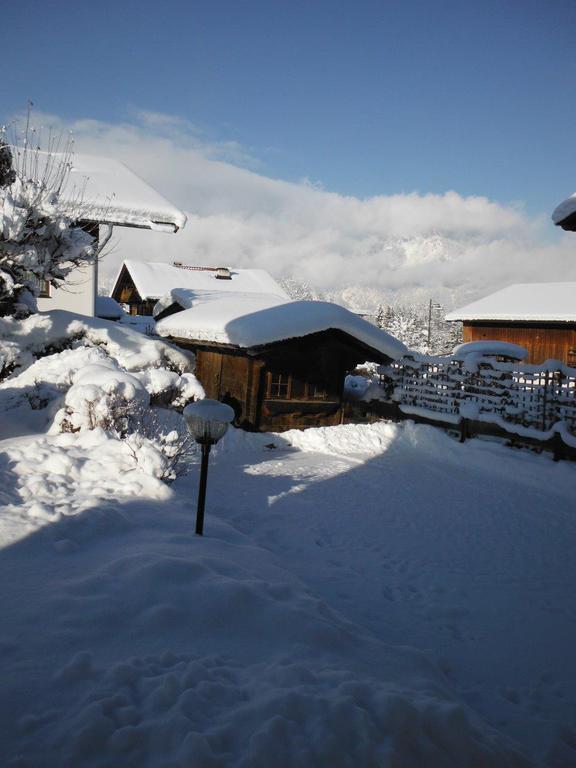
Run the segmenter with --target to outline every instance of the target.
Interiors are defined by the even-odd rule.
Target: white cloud
[[[361,286],[360,295],[376,301],[383,293],[400,299],[433,296],[449,303],[479,296],[513,282],[576,280],[576,235],[557,236],[547,215],[531,220],[519,206],[505,206],[481,197],[463,197],[452,190],[442,195],[412,193],[359,199],[325,191],[320,185],[304,180],[299,184],[272,179],[251,170],[259,165],[253,154],[234,142],[212,142],[193,125],[174,116],[138,111],[131,122],[116,124],[84,119],[65,126],[74,132],[77,151],[109,155],[121,159],[190,216],[186,228],[175,236],[117,229],[115,250],[103,261],[103,275],[113,275],[123,258],[187,261],[197,263],[263,267],[278,277],[286,273],[335,294],[351,287]]]

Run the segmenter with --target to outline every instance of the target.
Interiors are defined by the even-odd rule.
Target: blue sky
[[[258,173],[293,181],[306,177],[330,190],[361,197],[414,191],[440,193],[453,189],[464,195],[484,195],[496,201],[522,201],[530,212],[546,212],[576,188],[573,157],[576,110],[576,3],[572,0],[426,1],[260,0],[213,0],[202,2],[38,2],[23,1],[3,4],[0,47],[5,65],[0,90],[3,118],[22,109],[29,97],[39,109],[70,120],[90,118],[112,122],[128,120],[135,110],[165,113],[190,120],[208,141],[237,141],[254,156]]]

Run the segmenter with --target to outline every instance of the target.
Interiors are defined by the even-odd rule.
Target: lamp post
[[[197,509],[196,528],[196,535],[203,535],[204,513],[209,456],[212,445],[216,444],[225,434],[229,423],[235,418],[234,410],[229,406],[216,400],[204,399],[192,403],[185,407],[183,414],[189,431],[194,439],[201,447],[201,467]]]

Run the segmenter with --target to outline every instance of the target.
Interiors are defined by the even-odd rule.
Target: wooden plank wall
[[[520,345],[528,349],[529,355],[525,362],[532,363],[541,363],[549,359],[556,359],[571,366],[576,366],[576,329],[572,327],[538,327],[518,324],[502,325],[476,324],[464,323],[463,335],[464,341],[493,340],[503,341]]]

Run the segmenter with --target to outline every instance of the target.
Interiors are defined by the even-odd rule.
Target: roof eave
[[[162,221],[132,222],[123,220],[117,217],[102,217],[86,215],[83,220],[99,224],[114,226],[119,226],[129,228],[143,229],[153,231],[159,231],[169,233],[176,233],[181,227],[173,221]]]
[[[566,231],[576,232],[576,211],[575,211],[559,221],[556,222],[556,226],[560,227]]]

